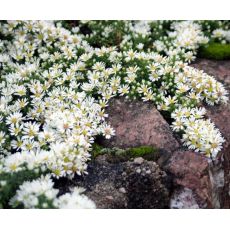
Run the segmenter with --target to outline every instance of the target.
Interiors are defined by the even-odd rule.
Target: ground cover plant
[[[105,109],[108,105],[111,98],[121,96],[134,100],[139,99],[152,102],[162,113],[167,113],[171,120],[171,129],[179,134],[184,146],[210,158],[215,158],[221,151],[224,139],[215,124],[205,117],[206,109],[202,106],[206,104],[213,105],[227,102],[228,96],[224,86],[213,77],[188,65],[197,55],[200,48],[204,48],[210,44],[229,45],[230,41],[230,23],[226,21],[74,21],[1,21],[0,26],[0,168],[0,203],[2,208],[95,208],[95,204],[83,194],[84,188],[73,188],[70,193],[59,196],[59,191],[54,186],[53,178],[67,177],[72,178],[76,175],[87,174],[87,163],[90,159],[96,137],[101,136],[108,139],[115,135],[115,131],[106,121]]]

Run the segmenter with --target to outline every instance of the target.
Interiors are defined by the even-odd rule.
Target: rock
[[[158,161],[165,171],[172,174],[174,186],[176,188],[187,188],[193,191],[194,194],[196,194],[196,201],[200,208],[205,208],[205,207],[209,208],[213,207],[212,202],[212,185],[210,180],[209,171],[209,164],[208,159],[204,157],[200,154],[189,151],[183,150],[179,150],[181,151],[176,151],[172,154],[167,156],[162,156]]]
[[[210,180],[212,184],[212,199],[213,207],[216,208],[221,208],[223,205],[222,201],[223,193],[222,195],[225,180],[224,179],[224,171],[223,166],[219,161],[215,161],[213,162],[212,162],[209,173],[210,177]]]
[[[134,163],[139,164],[139,165],[143,163],[144,161],[145,160],[141,157],[136,158],[134,159]]]
[[[173,209],[199,209],[199,206],[195,198],[195,196],[194,192],[190,189],[186,188],[181,188],[183,189],[176,190],[172,196],[171,200],[170,201],[170,208]]]
[[[218,157],[220,161],[222,160],[224,162],[219,162],[222,164],[222,168],[224,169],[224,190],[223,188],[221,192],[220,190],[221,196],[221,207],[226,208],[230,208],[230,198],[229,194],[230,178],[230,103],[226,104],[228,105],[223,105],[212,107],[206,107],[207,111],[207,117],[208,117],[214,122],[216,126],[221,132],[226,141],[225,142],[223,146],[223,148],[218,156]]]
[[[152,103],[137,101],[129,101],[123,98],[116,99],[112,99],[106,111],[109,114],[108,121],[116,131],[116,135],[112,139],[108,140],[102,140],[102,144],[107,147],[118,147],[123,148],[141,146],[145,145],[148,146],[153,146],[157,148],[164,149],[169,152],[174,150],[179,147],[177,140],[173,136],[173,134],[168,124],[157,110]]]
[[[86,190],[85,194],[96,203],[97,208],[169,208],[169,195],[170,181],[165,172],[161,170],[155,162],[143,160],[141,165],[137,164],[133,161],[111,163],[107,161],[106,155],[96,157],[96,160],[90,162],[88,171],[90,175],[85,175],[82,177],[78,176],[66,183],[68,187],[77,186],[84,187]],[[141,172],[137,173],[137,168]],[[148,173],[149,170],[152,173]],[[64,187],[63,184],[60,186]]]
[[[153,208],[169,208],[169,188],[170,184],[169,178],[165,172],[161,170],[159,166],[154,162],[149,161],[145,161],[139,166],[139,173],[136,172],[137,165],[132,162],[127,162],[125,168],[126,176],[122,180],[127,192],[127,208],[139,208],[143,209],[148,208],[148,209]],[[149,170],[152,173],[148,173]]]
[[[107,208],[111,209],[115,208],[116,209],[125,208],[127,205],[127,198],[125,194],[119,191],[122,186],[117,179],[119,175],[122,175],[123,171],[123,166],[121,162],[111,163],[108,162],[107,155],[100,155],[95,160],[91,160],[88,165],[88,174],[81,177],[78,176],[70,181],[74,186],[84,187],[86,190],[85,194],[91,199],[95,202],[97,208],[103,208],[101,209]]]
[[[211,119],[220,130],[226,141],[224,144],[223,148],[218,157],[223,159],[223,165],[219,166],[218,167],[221,172],[215,171],[216,174],[219,175],[222,173],[224,168],[224,188],[222,189],[218,185],[219,195],[221,198],[220,202],[220,206],[224,208],[230,208],[230,197],[229,193],[230,181],[230,100],[227,105],[211,106],[206,106],[207,113],[207,117]],[[230,60],[221,61],[217,61],[204,59],[199,59],[192,65],[195,67],[203,70],[209,74],[214,76],[214,77],[225,85],[226,89],[230,92]],[[221,162],[218,163],[221,164]]]
[[[122,193],[126,193],[125,187],[124,189],[123,187],[118,190]]]
[[[114,200],[113,196],[106,196],[105,198],[109,200]]]

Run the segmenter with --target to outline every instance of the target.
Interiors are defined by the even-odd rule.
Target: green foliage
[[[230,59],[230,44],[229,44],[211,43],[210,44],[201,48],[199,54],[200,57],[213,59],[218,60]]]
[[[111,46],[118,45],[121,43],[122,39],[125,34],[126,30],[126,21],[118,20],[99,20],[97,21],[89,21],[84,23],[80,22],[80,29],[83,34],[86,34],[86,39],[92,46],[96,47],[100,47],[104,46],[108,47]]]
[[[201,25],[202,29],[202,30],[205,35],[206,36],[210,37],[210,35],[214,30],[222,28],[222,29],[227,30],[230,28],[230,21],[228,20],[220,20],[222,21],[216,20],[197,20],[199,21],[194,21],[197,23]]]
[[[101,154],[101,152],[103,149],[104,148],[100,145],[96,143],[93,143],[93,146],[92,155],[94,158]]]

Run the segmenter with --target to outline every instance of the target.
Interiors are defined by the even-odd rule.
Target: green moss
[[[206,46],[201,47],[198,54],[199,57],[212,59],[219,60],[230,59],[230,44],[229,44],[211,43]]]
[[[92,153],[92,157],[94,158],[98,156],[99,155],[101,155],[101,152],[103,149],[104,148],[100,145],[96,143],[94,143],[92,147],[93,148]]]
[[[142,157],[148,160],[151,160],[156,161],[159,157],[159,152],[155,147],[149,146],[142,146],[124,149],[116,148],[117,147],[111,148],[104,148],[101,146],[95,143],[93,146],[93,149],[92,154],[93,158],[98,157],[96,156],[106,154],[116,158],[118,160],[123,161],[131,159],[131,158]]]
[[[138,147],[130,148],[126,150],[126,154],[130,156],[131,157],[144,157],[150,155],[151,155],[157,152],[156,148],[155,148],[151,146],[142,146]]]

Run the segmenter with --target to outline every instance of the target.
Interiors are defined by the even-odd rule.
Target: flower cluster
[[[229,30],[217,29],[213,31],[212,34],[212,38],[215,40],[224,44],[226,43],[230,43],[230,32]]]
[[[96,207],[93,201],[83,194],[81,194],[85,191],[84,189],[79,187],[74,187],[76,188],[72,188],[70,193],[67,193],[58,197],[58,198],[54,200],[54,206],[58,208],[65,209],[92,209],[96,208]]]
[[[229,43],[229,33],[230,25],[229,21],[79,21],[77,31],[83,31],[84,35],[84,39],[88,41],[92,45],[97,47],[100,46],[117,46],[121,50],[127,50],[131,49],[148,52],[151,51],[156,51],[161,54],[172,55],[176,58],[189,62],[195,59],[197,49],[201,46],[214,41],[225,43]]]
[[[72,208],[76,209],[95,208],[95,204],[84,195],[81,193],[85,190],[81,188],[74,188],[71,193],[67,193],[58,197],[57,198],[58,193],[58,189],[53,188],[54,184],[49,175],[43,176],[41,178],[34,180],[30,182],[27,181],[22,184],[16,192],[15,196],[10,200],[10,205],[17,208],[23,207],[28,209],[37,208],[63,208],[67,209]]]
[[[175,22],[167,21],[99,21],[82,21],[75,27],[70,30],[65,28],[62,22],[30,21],[9,21],[0,23],[0,149],[1,153],[0,162],[0,173],[15,174],[28,170],[41,170],[44,176],[48,171],[51,176],[56,178],[63,177],[73,178],[75,174],[80,175],[87,172],[87,165],[95,138],[100,135],[108,139],[115,135],[115,131],[106,121],[107,115],[105,109],[112,97],[121,96],[152,102],[159,110],[169,113],[174,121],[171,126],[173,130],[180,133],[185,146],[215,158],[224,141],[219,131],[211,122],[204,117],[204,110],[200,108],[202,102],[212,105],[216,103],[224,103],[228,100],[227,93],[222,84],[216,81],[212,76],[188,66],[188,62],[193,60],[200,45],[206,43],[211,39],[216,27],[207,34],[202,23],[190,21]],[[54,189],[52,179],[48,176],[33,181],[29,180],[21,186],[10,203],[27,208],[35,208],[56,207],[60,208],[75,207],[93,207],[94,205],[82,194],[82,190],[75,189],[70,193],[58,197],[58,191]]]
[[[72,176],[76,173],[80,174],[85,172],[86,166],[85,162],[89,159],[89,152],[94,135],[103,134],[108,138],[115,133],[104,121],[103,108],[92,96],[82,91],[80,83],[83,76],[81,70],[83,70],[85,65],[84,61],[80,59],[77,63],[72,63],[76,57],[76,53],[80,48],[78,48],[81,38],[71,34],[66,30],[56,27],[52,24],[44,22],[12,22],[2,26],[3,33],[8,35],[11,27],[18,27],[14,31],[14,36],[11,43],[6,41],[8,50],[6,50],[7,54],[2,55],[2,58],[7,57],[7,62],[2,59],[2,81],[0,85],[1,91],[1,117],[3,125],[1,133],[1,148],[5,156],[4,167],[6,170],[20,170],[19,166],[26,162],[33,167],[39,164],[47,166],[57,177],[69,175]],[[31,46],[31,55],[27,57],[28,51],[28,46]],[[23,64],[16,63],[14,62],[24,60]],[[89,47],[81,44],[81,49]],[[38,58],[35,54],[36,51],[40,54]],[[47,55],[54,58],[46,59]],[[46,46],[42,45],[42,41],[46,43]],[[88,58],[82,55],[81,59]],[[58,48],[52,47],[52,44]]]
[[[203,33],[200,25],[191,21],[183,21],[179,23],[174,23],[170,26],[173,30],[174,31],[168,33],[170,34],[168,35],[171,40],[167,45],[167,42],[166,42],[168,50],[166,53],[169,55],[173,55],[177,54],[185,59],[185,61],[191,62],[190,61],[194,60],[196,52],[200,45],[205,44],[209,41],[208,37],[204,36],[204,33]]]
[[[176,120],[172,124],[172,128],[176,131],[183,132],[183,136],[182,140],[185,146],[198,152],[203,152],[206,156],[215,158],[218,152],[221,150],[224,139],[221,135],[220,131],[216,128],[214,124],[209,120],[203,119],[206,112],[204,108],[189,108],[181,107],[172,112],[172,117]]]

